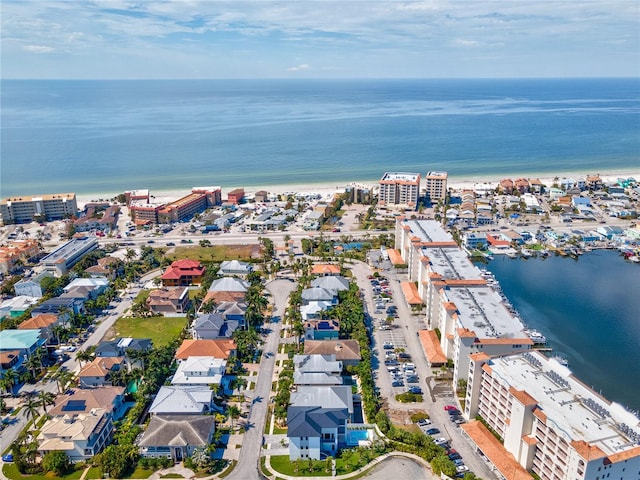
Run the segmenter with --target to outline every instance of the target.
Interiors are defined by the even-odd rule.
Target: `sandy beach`
[[[616,181],[619,178],[631,178],[640,179],[640,171],[626,171],[576,172],[558,172],[554,175],[529,173],[521,173],[497,177],[493,176],[455,177],[448,177],[448,187],[454,190],[473,189],[476,184],[487,183],[496,186],[501,179],[508,178],[514,180],[518,178],[539,179],[544,185],[552,186],[555,177],[561,178],[580,178],[589,175],[598,174],[605,183]],[[308,193],[316,193],[325,198],[335,193],[342,193],[347,186],[355,184],[373,187],[377,187],[377,181],[367,181],[351,180],[341,184],[331,183],[306,184],[296,185],[290,184],[255,186],[244,187],[246,196],[250,198],[257,192],[264,190],[271,194]],[[190,193],[190,189],[150,190],[150,194],[155,202],[163,203],[176,200]],[[85,204],[94,201],[111,199],[123,192],[108,192],[110,193],[78,194],[77,199],[79,208],[83,208]],[[226,199],[226,194],[236,188],[244,188],[241,186],[222,188],[222,197]],[[137,188],[146,188],[142,185]]]

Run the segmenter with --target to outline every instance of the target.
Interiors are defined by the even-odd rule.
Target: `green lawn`
[[[65,480],[78,480],[81,476],[84,470],[78,470],[71,473],[62,477],[57,477],[52,473],[47,474],[25,475],[20,474],[15,464],[11,463],[6,463],[3,468],[3,472],[6,477],[12,480],[56,480],[60,479]]]
[[[249,261],[253,258],[258,258],[262,248],[258,245],[225,245],[202,247],[195,243],[189,246],[177,246],[171,254],[165,255],[169,260],[174,261],[180,259],[185,259],[198,260],[204,262],[221,262],[225,260],[229,260],[236,259],[245,261]]]
[[[148,338],[152,340],[155,347],[163,346],[178,338],[181,332],[186,325],[186,317],[120,317],[113,326],[117,336],[123,337]]]
[[[326,472],[326,461],[322,460],[318,461],[312,461],[313,468],[313,472],[309,473],[309,460],[300,460],[299,465],[299,472],[295,471],[297,463],[295,461],[291,462],[288,455],[271,456],[271,467],[278,473],[294,476],[316,476],[321,477],[326,476],[330,476],[332,472]]]

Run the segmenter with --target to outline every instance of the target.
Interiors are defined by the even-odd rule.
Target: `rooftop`
[[[575,378],[569,369],[537,352],[529,352],[520,354],[493,358],[488,362],[491,368],[493,378],[514,390],[524,391],[537,402],[538,408],[543,411],[547,419],[546,423],[569,443],[573,441],[584,441],[608,455],[616,454],[636,448],[640,443],[640,435],[639,418],[620,405],[607,400]]]
[[[385,172],[380,182],[386,182],[393,183],[397,182],[408,183],[412,183],[419,184],[420,180],[420,174],[416,173],[396,172]]]
[[[59,247],[44,257],[41,261],[44,264],[54,264],[63,262],[87,249],[93,248],[97,248],[97,242],[95,238],[74,238]]]

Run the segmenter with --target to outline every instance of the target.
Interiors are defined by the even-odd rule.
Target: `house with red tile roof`
[[[122,357],[98,357],[83,367],[78,375],[81,388],[86,388],[99,387],[107,385],[112,385],[111,380],[112,373],[119,371],[121,368],[125,368],[125,359]]]
[[[201,284],[203,276],[206,270],[204,266],[198,261],[187,259],[181,259],[173,262],[166,270],[161,277],[163,286],[182,286],[197,285]]]

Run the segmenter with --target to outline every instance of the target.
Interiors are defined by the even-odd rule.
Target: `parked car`
[[[461,459],[455,459],[457,460],[453,460],[453,461],[456,466],[460,466],[464,465],[464,461]]]
[[[456,410],[456,411],[458,410],[456,406],[450,405],[445,405],[444,408],[445,411]]]
[[[449,441],[444,437],[439,437],[435,439],[434,438],[434,443],[437,445],[441,446],[447,443]]]
[[[392,382],[392,387],[400,387],[404,386],[404,382],[401,380],[396,380]]]
[[[419,377],[416,375],[407,375],[406,379],[407,383],[418,383],[419,381]]]
[[[6,454],[1,457],[3,462],[13,462],[13,454],[11,453],[7,453],[9,454]]]
[[[411,393],[416,394],[421,394],[423,393],[422,389],[418,386],[412,386],[407,390]]]
[[[459,459],[463,458],[456,452],[457,453],[450,453],[448,456],[450,460],[454,461],[458,459]]]
[[[383,348],[386,349],[391,349],[391,350],[395,348],[393,343],[389,342],[385,342],[383,345]]]
[[[469,470],[469,469],[466,465],[456,466],[456,472],[461,473],[470,471]]]
[[[452,409],[447,411],[450,416],[454,416],[461,415],[461,412],[457,409]]]
[[[429,429],[425,432],[429,435],[433,435],[441,433],[440,432],[440,430],[436,428],[432,428],[430,429]]]
[[[428,419],[421,419],[417,421],[417,425],[420,426],[424,426],[432,424],[430,423],[432,422]]]

